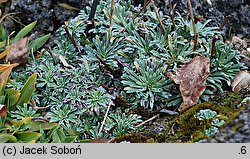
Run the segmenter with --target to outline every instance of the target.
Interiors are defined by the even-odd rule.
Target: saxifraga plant
[[[152,109],[156,107],[157,107],[157,102],[162,102],[171,96],[167,89],[167,80],[163,74],[164,70],[162,61],[158,61],[155,59],[147,59],[139,60],[141,59],[136,59],[134,65],[131,69],[127,68],[123,68],[125,72],[122,77],[123,80],[121,81],[124,86],[124,90],[129,94],[133,94],[136,96],[136,100],[139,101],[140,105],[146,108],[148,108]]]
[[[210,137],[214,135],[218,132],[218,127],[221,127],[225,122],[224,120],[220,120],[218,119],[219,115],[217,115],[217,112],[210,109],[203,109],[199,111],[196,115],[196,117],[197,117],[200,122],[201,120],[201,124],[204,125],[204,131],[205,135],[209,136]]]
[[[81,133],[84,139],[89,139],[101,137],[110,138],[135,130],[134,124],[140,122],[140,117],[130,116],[123,112],[117,113],[116,107],[112,107],[108,113],[108,120],[104,126],[105,131],[99,132],[101,124],[104,119],[104,115],[110,102],[115,99],[117,95],[121,95],[128,104],[136,107],[141,106],[154,110],[162,106],[173,106],[178,107],[182,100],[178,85],[163,75],[167,71],[172,71],[183,63],[198,55],[202,55],[211,59],[211,73],[207,81],[207,89],[201,98],[206,100],[213,95],[216,90],[223,90],[224,83],[230,81],[238,70],[244,66],[239,61],[239,53],[226,44],[220,38],[216,43],[216,57],[210,57],[211,53],[211,39],[214,34],[220,35],[215,28],[205,26],[209,21],[196,23],[199,37],[197,50],[193,53],[193,31],[191,23],[180,16],[175,16],[176,27],[173,29],[172,21],[165,15],[161,12],[159,13],[166,31],[165,33],[162,32],[155,12],[149,7],[145,15],[146,21],[142,18],[143,12],[135,18],[136,8],[128,1],[118,1],[115,5],[112,25],[109,29],[110,7],[110,0],[106,1],[100,1],[100,5],[98,5],[94,21],[95,27],[89,31],[90,37],[87,38],[84,31],[86,27],[85,21],[88,17],[91,8],[88,7],[80,12],[79,16],[65,24],[69,32],[75,40],[79,50],[73,45],[68,35],[63,27],[58,30],[56,45],[51,52],[47,52],[39,59],[33,63],[23,71],[22,75],[15,74],[16,80],[27,77],[26,72],[36,70],[39,74],[36,94],[32,95],[39,106],[49,106],[50,108],[46,116],[49,120],[58,122],[66,129],[72,129]],[[59,55],[63,56],[67,62],[75,68],[75,69],[65,67],[59,59]],[[168,70],[164,68],[169,64]],[[13,82],[13,86],[18,83]],[[53,59],[50,55],[54,55]],[[115,130],[114,133],[110,130]]]

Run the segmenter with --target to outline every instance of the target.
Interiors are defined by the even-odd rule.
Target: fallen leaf
[[[0,64],[0,72],[4,72],[5,71],[11,67],[13,68],[19,65],[18,63],[13,63],[15,64]]]
[[[7,2],[9,0],[0,0],[0,4],[3,3]]]
[[[80,11],[80,9],[72,6],[66,3],[59,3],[58,5],[64,8],[69,10]]]
[[[6,84],[10,74],[13,67],[9,67],[9,68],[5,70],[5,71],[0,74],[0,94],[3,94],[4,89],[5,91]]]
[[[26,36],[25,38],[21,38],[19,41],[15,41],[11,46],[12,47],[11,51],[7,54],[6,59],[8,61],[11,63],[17,63],[24,64],[28,63],[29,59],[28,44],[28,39]]]
[[[183,65],[175,71],[175,75],[171,74],[172,73],[167,73],[167,76],[171,79],[177,84],[180,84],[179,88],[181,92],[183,100],[183,102],[179,108],[178,111],[182,112],[189,108],[198,102],[199,98],[206,88],[205,84],[210,71],[210,60],[207,58],[203,56],[197,56],[184,65]]]
[[[0,59],[1,59],[8,54],[11,50],[11,46],[7,46],[6,50],[1,53],[0,54]]]
[[[68,64],[64,57],[61,55],[59,55],[59,59],[65,67],[68,67],[74,69],[76,68]]]
[[[0,116],[3,117],[6,115],[7,111],[7,106],[3,105],[0,105]]]
[[[246,71],[240,71],[240,72],[236,74],[235,79],[234,77],[233,81],[231,85],[232,89],[233,90],[231,91],[238,92],[242,89],[246,88],[250,86],[250,73]]]

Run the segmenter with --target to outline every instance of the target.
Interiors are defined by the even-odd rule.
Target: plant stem
[[[215,34],[212,39],[212,44],[211,55],[210,59],[215,58],[216,58],[216,48],[215,47],[216,39]]]
[[[113,19],[114,6],[115,0],[112,0],[111,4],[110,13],[110,24],[109,29],[111,35],[111,31]]]
[[[138,17],[139,14],[143,11],[144,11],[144,8],[141,8],[139,12],[137,13],[133,19],[136,19],[134,18]],[[151,2],[152,1],[147,1],[146,8]]]
[[[99,136],[101,132],[105,123],[109,110],[111,105],[113,105],[113,102],[110,102],[109,104],[106,112],[104,118],[102,122],[102,124],[98,133]]]
[[[86,37],[88,37],[91,35],[88,33],[90,29],[94,28],[94,22],[93,22],[96,11],[96,9],[99,3],[99,0],[93,0],[93,4],[92,4],[90,13],[87,21],[87,25],[85,31]]]
[[[144,0],[143,9],[143,15],[144,13],[143,18],[144,23],[146,20],[146,16],[145,16],[147,9],[147,5],[148,1],[146,0]]]
[[[139,124],[134,127],[139,127],[150,121],[154,120],[154,119],[159,117],[159,114],[158,114],[154,116]]]
[[[169,0],[169,1],[170,15],[173,26],[173,29],[175,29],[175,25],[174,16],[174,8],[172,4],[171,0]]]
[[[49,53],[51,56],[53,60],[54,65],[56,65],[57,64],[55,58],[54,54],[53,53],[51,46],[49,46]]]
[[[198,36],[196,32],[196,27],[195,20],[193,15],[193,11],[192,7],[191,2],[192,1],[188,0],[189,12],[190,10],[190,15],[192,22],[194,34],[194,46],[193,51],[196,51],[197,49]]]
[[[88,20],[91,20],[91,22],[94,18],[96,11],[96,9],[99,3],[99,0],[93,0],[93,3],[91,7],[91,12],[90,12]]]
[[[66,33],[70,39],[73,45],[80,54],[81,54],[81,50],[80,49],[77,45],[73,36],[73,35],[70,34],[67,26],[68,25],[64,25],[64,29]]]
[[[151,0],[152,5],[157,16],[158,22],[159,20],[160,26],[161,28],[164,33],[166,32],[166,30],[163,24],[161,19],[160,18],[160,14],[159,16],[158,10],[154,2],[154,0]]]

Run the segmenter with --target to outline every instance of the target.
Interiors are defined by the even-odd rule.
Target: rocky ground
[[[212,138],[213,139],[207,140],[202,140],[198,142],[203,143],[207,143],[205,142],[214,143],[249,143],[250,141],[250,106],[247,106],[246,109],[241,112],[240,113],[238,117],[237,117],[229,123]]]
[[[36,20],[39,21],[33,33],[38,35],[53,32],[66,21],[71,18],[73,18],[77,15],[79,11],[78,9],[83,9],[87,4],[87,0],[39,0],[41,1],[33,0],[8,0],[4,3],[0,3],[0,8],[3,16],[9,13],[15,13],[10,16],[6,17],[3,22],[8,31],[19,30],[24,26]],[[212,19],[212,22],[208,25],[215,26],[219,26],[226,17],[229,16],[230,20],[226,25],[223,30],[225,37],[229,37],[231,35],[235,35],[240,38],[245,40],[247,44],[246,48],[250,48],[250,0],[193,0],[192,3],[195,16],[201,15],[205,19]],[[240,115],[226,126],[211,140],[203,140],[199,142],[250,142],[250,108],[248,105],[245,110],[240,113]],[[187,0],[171,0],[177,4],[175,10],[184,15],[188,15]],[[158,7],[165,12],[168,13],[168,0],[164,1],[160,0],[155,0]],[[139,4],[141,0],[134,0],[135,4]],[[65,6],[65,4],[75,7],[74,9]],[[211,1],[212,5],[207,3]]]
[[[34,21],[37,21],[37,25],[34,29],[33,33],[39,35],[54,32],[66,21],[75,17],[78,13],[81,8],[82,10],[87,3],[87,1],[85,0],[38,0],[40,1],[34,0],[8,0],[4,3],[0,3],[0,8],[3,15],[11,14],[5,18],[3,23],[9,33],[15,30],[17,31],[24,27],[23,26],[28,24]]]

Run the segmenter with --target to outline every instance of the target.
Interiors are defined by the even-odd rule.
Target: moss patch
[[[158,142],[160,143],[165,142],[170,143],[177,142],[195,142],[205,138],[208,139],[204,132],[206,128],[210,127],[210,125],[205,125],[194,116],[202,109],[209,109],[213,110],[217,112],[219,116],[218,118],[225,121],[225,123],[222,127],[224,126],[238,115],[245,107],[243,106],[239,106],[242,100],[243,96],[242,94],[229,92],[223,95],[222,95],[217,98],[212,102],[206,102],[196,105],[189,109],[185,112],[174,117],[174,115],[172,118],[168,116],[160,119],[163,123],[159,124],[165,128],[163,132],[159,133],[152,132],[148,128],[144,131],[140,133],[123,136],[114,141],[125,141],[123,140],[134,142]],[[159,122],[161,121],[156,121]]]

